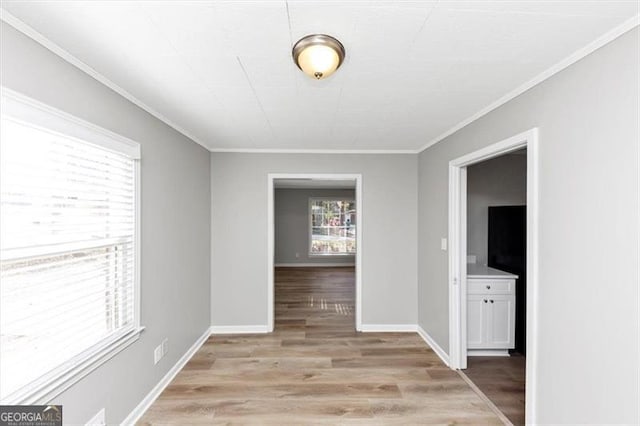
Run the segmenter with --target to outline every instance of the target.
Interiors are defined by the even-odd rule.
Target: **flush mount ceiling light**
[[[324,34],[312,34],[304,37],[295,44],[292,51],[293,59],[297,66],[306,74],[319,80],[327,77],[334,73],[341,65],[345,57],[345,49],[341,42],[335,38]]]

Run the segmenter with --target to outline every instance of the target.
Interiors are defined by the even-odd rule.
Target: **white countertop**
[[[474,264],[467,264],[467,278],[482,278],[486,279],[507,278],[517,279],[518,276],[510,273],[489,267],[484,265]]]

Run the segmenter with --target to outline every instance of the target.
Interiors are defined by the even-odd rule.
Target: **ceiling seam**
[[[338,92],[338,97],[333,115],[332,114],[330,133],[333,134],[335,128],[335,124],[337,120],[338,112],[340,108],[341,103],[342,99],[343,89],[341,86],[339,93]]]
[[[292,48],[293,44],[293,40],[292,29],[290,13],[288,0],[287,2],[286,0],[285,2],[287,17],[288,25],[289,29],[290,45]]]
[[[244,66],[239,56],[235,56],[250,87],[264,117],[268,125],[272,135],[275,139],[276,136],[271,123],[261,102],[254,87]]]
[[[412,47],[414,45],[419,36],[422,32],[426,26],[426,24],[429,19],[432,15],[435,10],[438,6],[441,0],[436,0],[436,2],[433,7],[429,10],[420,28],[414,37],[411,43]]]
[[[170,38],[158,23],[154,20],[152,14],[145,14],[145,15],[156,29],[158,33],[162,35],[166,43],[169,45],[176,55],[176,56],[181,58],[186,67],[190,70],[192,74],[198,78],[200,84],[210,90],[210,87],[206,83],[201,74],[194,69],[191,63],[180,51],[171,40]],[[217,104],[222,106],[216,97]]]

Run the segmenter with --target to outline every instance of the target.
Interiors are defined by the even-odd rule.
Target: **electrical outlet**
[[[168,352],[168,338],[165,338],[162,343],[161,345],[162,347],[162,356],[166,355]]]
[[[295,256],[297,258],[301,257],[300,256],[300,253],[296,253]]]
[[[160,345],[156,347],[154,351],[154,365],[158,363],[162,357],[163,356],[162,349],[162,345]]]
[[[86,426],[106,426],[106,423],[105,408],[102,408],[99,412],[94,415],[85,425]]]

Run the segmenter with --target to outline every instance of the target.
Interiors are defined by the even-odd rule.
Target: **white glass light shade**
[[[292,52],[294,60],[300,69],[308,75],[317,79],[322,79],[328,77],[336,71],[344,59],[345,53],[344,48],[338,40],[332,37],[325,35],[309,35],[298,41],[294,47]]]
[[[304,49],[300,54],[298,58],[298,64],[302,71],[315,78],[325,78],[332,74],[337,68],[340,62],[339,57],[335,50],[327,46],[321,45],[313,45]]]

